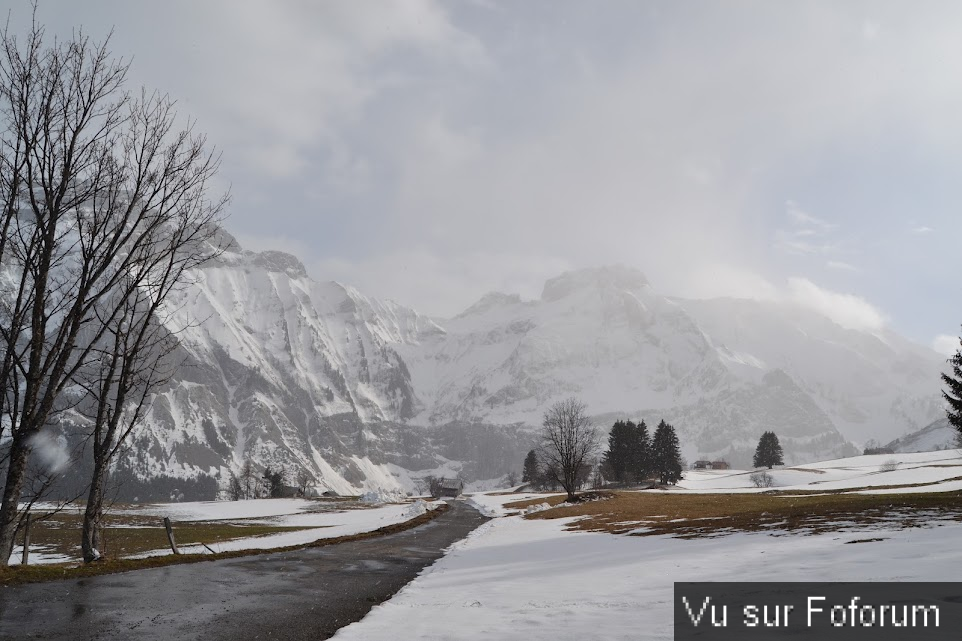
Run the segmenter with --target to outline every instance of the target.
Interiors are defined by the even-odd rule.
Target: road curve
[[[369,539],[322,547],[152,569],[66,581],[0,587],[0,639],[89,640],[247,640],[263,639],[278,640],[327,639],[340,628],[363,617],[375,605],[388,599],[442,554],[446,547],[464,537],[487,519],[462,501],[453,501],[447,513],[411,530]]]

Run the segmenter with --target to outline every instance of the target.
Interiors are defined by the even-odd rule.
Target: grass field
[[[105,517],[104,523],[102,553],[105,557],[121,558],[169,548],[163,518],[143,516],[135,514],[112,514]],[[267,525],[261,522],[251,523],[244,519],[227,521],[189,522],[173,524],[177,545],[204,544],[216,549],[217,544],[231,540],[306,529],[302,527]],[[31,529],[31,550],[68,557],[79,557],[82,515],[64,511],[33,522]]]
[[[771,533],[815,533],[870,528],[874,525],[921,527],[940,519],[962,520],[962,492],[903,494],[855,494],[847,493],[801,494],[797,492],[776,492],[745,494],[695,494],[613,491],[587,495],[591,499],[571,505],[564,504],[564,495],[507,503],[504,508],[520,510],[546,502],[557,508],[527,514],[527,519],[547,519],[582,517],[568,524],[569,530],[602,531],[619,534],[646,535],[665,534],[683,538],[715,536],[736,532],[767,531]]]
[[[169,549],[162,516],[152,511],[153,505],[134,505],[114,504],[105,514],[103,522],[101,553],[106,558],[126,558]],[[182,520],[172,510],[175,539],[178,546],[203,544],[218,552],[218,544],[229,541],[313,529],[318,526],[284,524],[281,518],[276,518],[239,514],[228,519],[214,517],[207,519],[190,518]],[[31,552],[68,559],[78,559],[81,555],[82,506],[68,506],[60,511],[45,512],[36,509],[30,536]],[[322,513],[371,507],[354,501],[324,499],[313,501],[309,513]],[[22,531],[18,536],[17,543],[22,542]],[[173,509],[180,504],[172,504]]]

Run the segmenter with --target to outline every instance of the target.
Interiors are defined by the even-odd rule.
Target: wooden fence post
[[[28,563],[30,539],[30,534],[32,515],[28,512],[26,516],[23,541],[22,560],[22,565],[27,565]]]
[[[169,543],[173,553],[176,554],[180,554],[175,542],[173,531],[170,519],[169,517],[164,517],[164,523]]]

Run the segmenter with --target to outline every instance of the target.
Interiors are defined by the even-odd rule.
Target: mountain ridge
[[[319,488],[353,493],[370,487],[412,490],[416,476],[427,472],[501,475],[518,467],[525,450],[508,454],[505,448],[528,448],[546,405],[570,394],[584,399],[595,417],[623,416],[676,422],[687,457],[710,455],[744,461],[762,430],[781,431],[790,463],[853,452],[849,439],[861,439],[868,428],[892,435],[931,421],[939,408],[937,384],[925,395],[927,373],[937,378],[936,362],[894,333],[884,341],[841,328],[817,314],[756,301],[675,299],[657,293],[642,272],[622,265],[570,271],[548,280],[539,300],[491,292],[451,319],[434,320],[398,303],[368,297],[350,285],[310,279],[301,261],[287,253],[243,251],[234,240],[226,254],[193,274],[192,283],[170,301],[170,330],[177,332],[185,367],[166,389],[159,391],[123,465],[137,478],[211,476],[222,482],[249,457],[258,465],[307,470]],[[489,440],[472,446],[466,425],[483,426]],[[497,443],[498,429],[511,436]]]

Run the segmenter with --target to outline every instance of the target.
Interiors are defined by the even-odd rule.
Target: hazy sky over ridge
[[[224,1],[150,3],[96,0],[82,3],[42,2],[38,15],[54,34],[80,24],[98,39],[114,28],[112,51],[134,59],[131,81],[169,92],[224,153],[222,177],[235,194],[227,227],[247,248],[288,250],[302,258],[314,278],[346,281],[370,296],[389,297],[429,314],[454,315],[491,289],[538,297],[543,281],[567,269],[612,263],[639,267],[661,293],[689,296],[730,295],[796,299],[854,326],[889,326],[927,345],[939,334],[957,335],[962,316],[961,260],[956,239],[962,238],[962,6],[952,2],[702,2],[232,2]],[[30,18],[27,2],[6,3],[15,31]]]

